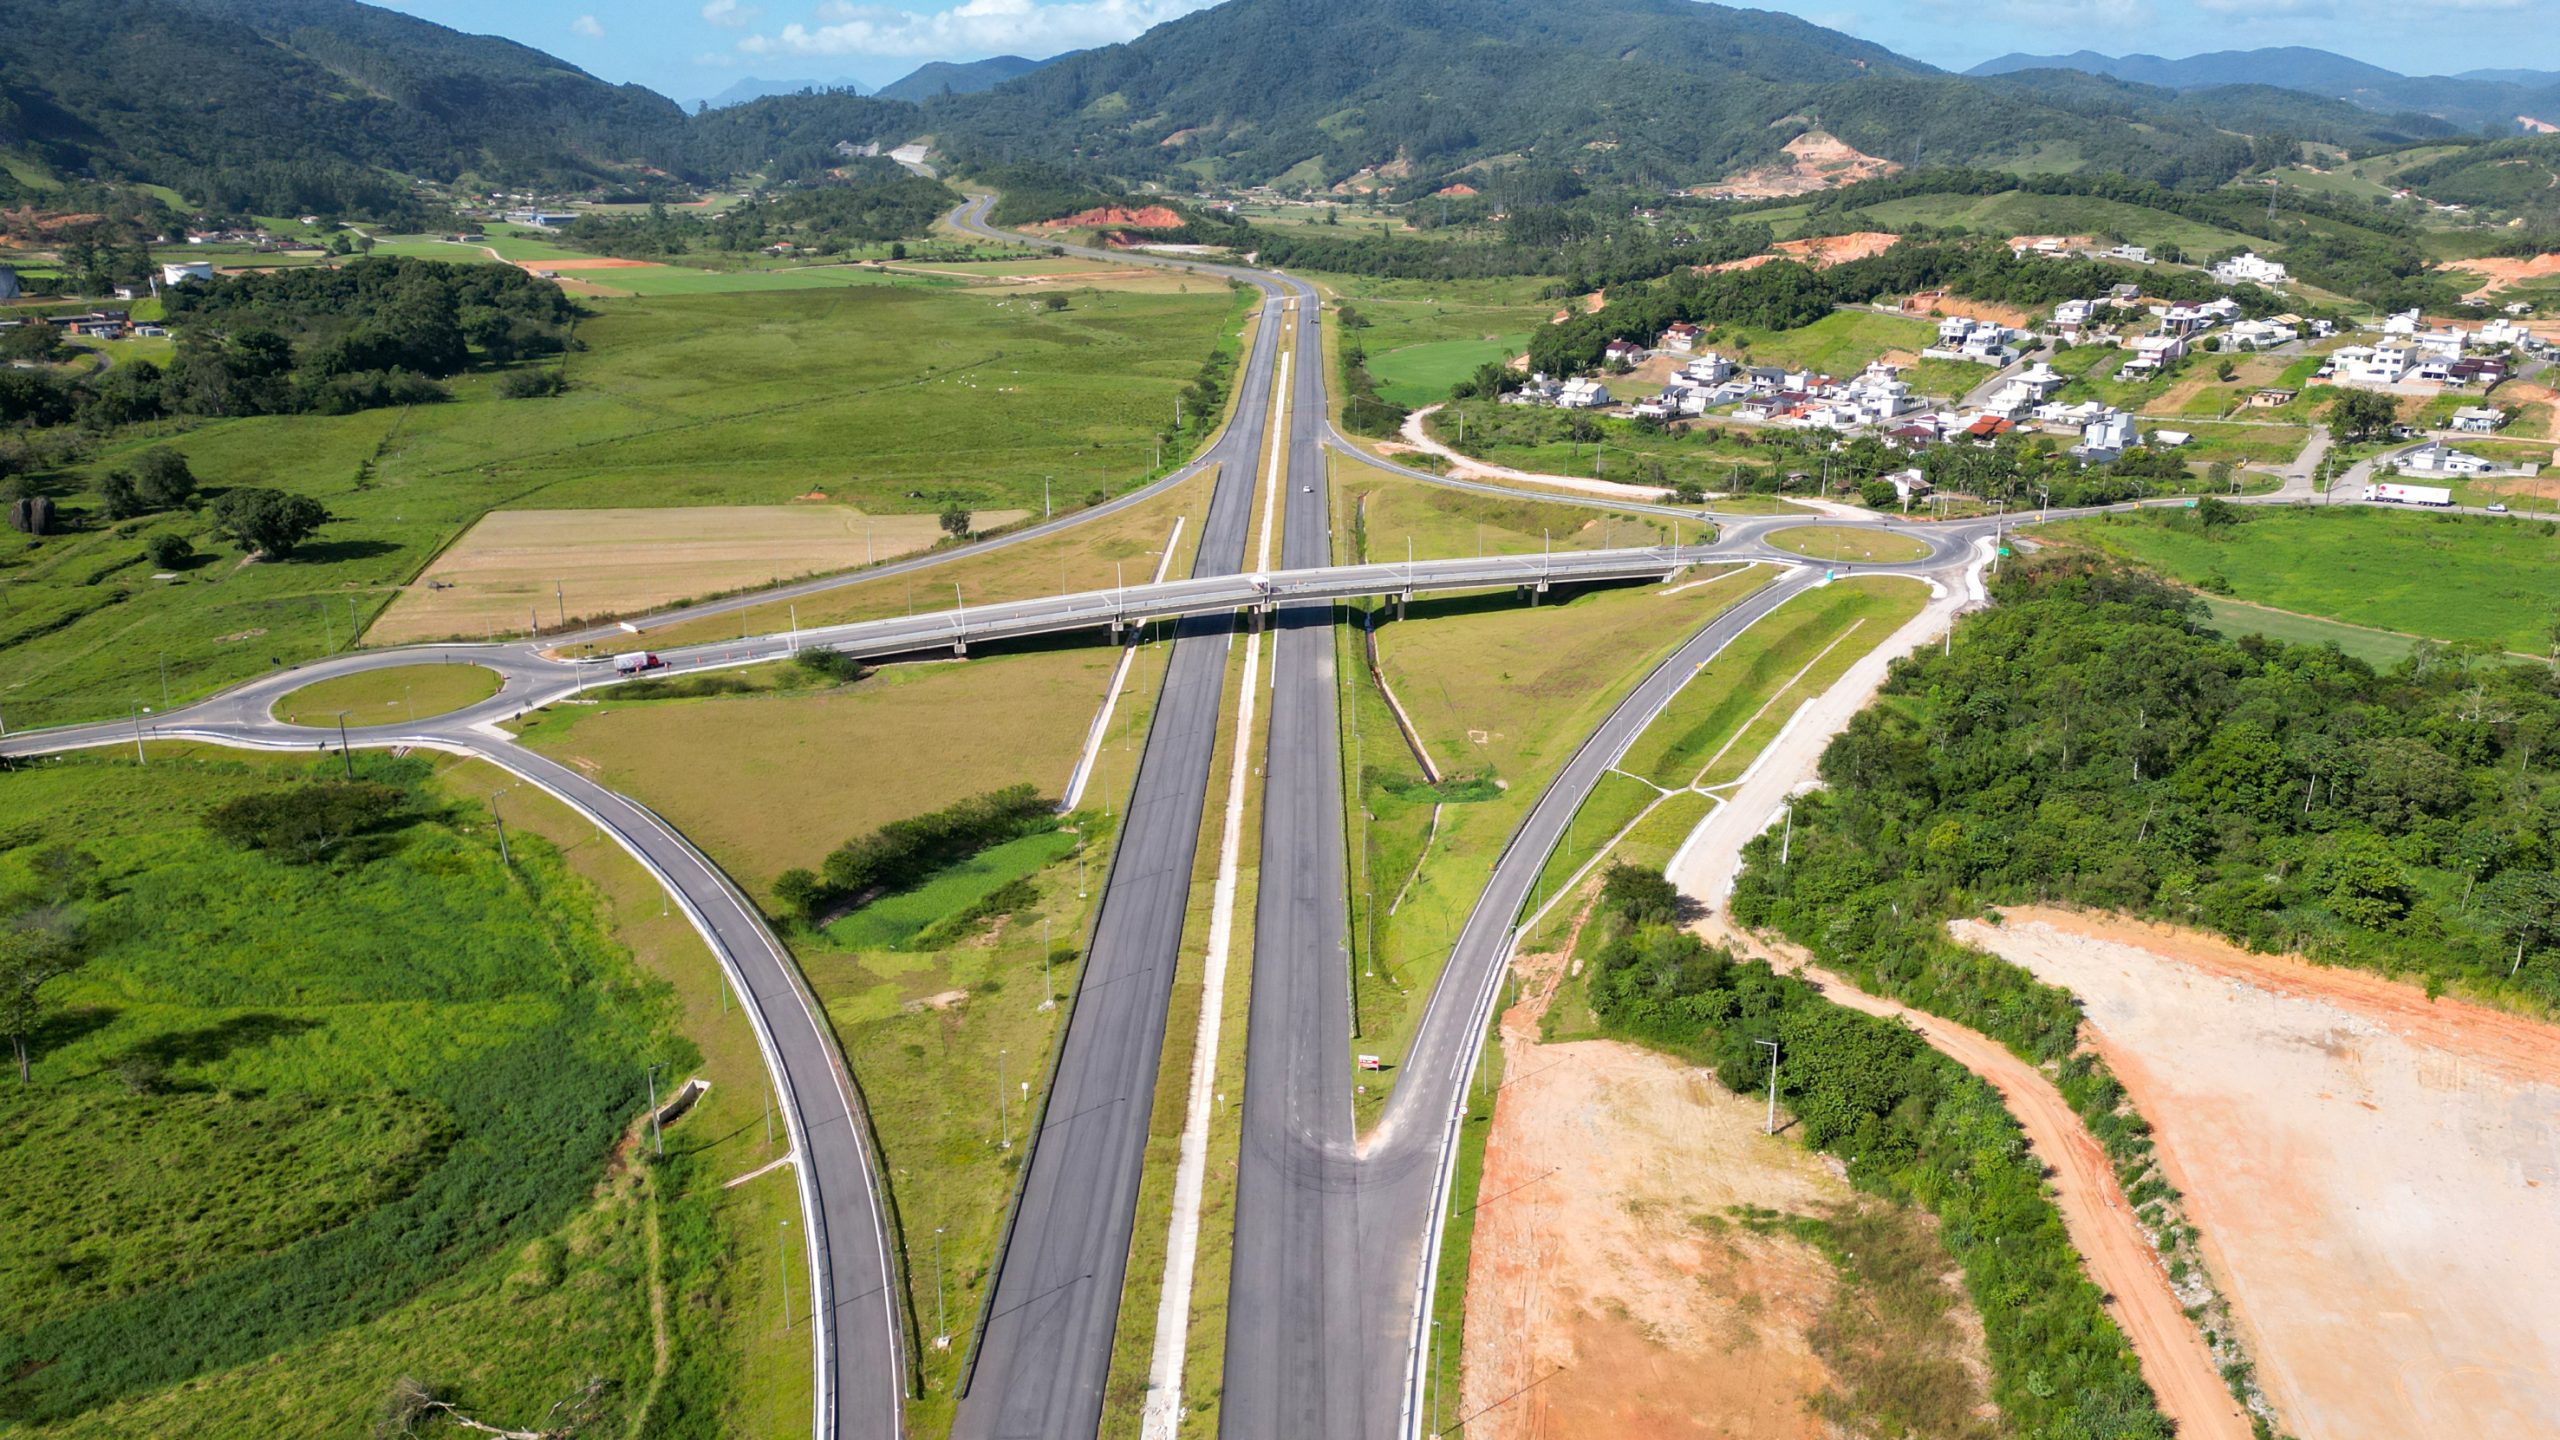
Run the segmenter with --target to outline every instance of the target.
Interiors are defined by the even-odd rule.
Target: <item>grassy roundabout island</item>
[[[288,724],[321,727],[334,726],[343,712],[349,725],[372,725],[404,722],[449,713],[488,699],[499,691],[503,678],[495,671],[469,663],[438,663],[387,667],[324,680],[286,694],[272,707],[275,718]]]

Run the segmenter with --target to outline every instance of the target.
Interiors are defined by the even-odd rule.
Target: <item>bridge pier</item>
[[[1395,597],[1395,618],[1400,622],[1406,620],[1408,603],[1412,597],[1412,591],[1408,589],[1399,593]]]
[[[952,651],[954,659],[965,659],[967,655],[967,643],[965,639],[955,638],[952,643]]]

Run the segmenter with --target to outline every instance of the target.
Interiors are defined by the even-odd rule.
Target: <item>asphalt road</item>
[[[1231,614],[1185,620],[1178,631],[1075,996],[1012,1214],[954,1424],[954,1440],[1085,1439],[1099,1431],[1169,1006],[1218,732],[1234,620]],[[1285,304],[1295,289],[1270,277],[1241,276],[1265,291],[1264,321],[1240,378],[1235,413],[1213,454],[1221,466],[1193,575],[1230,577],[1241,572],[1270,409]],[[984,232],[984,201],[956,215],[955,223]]]

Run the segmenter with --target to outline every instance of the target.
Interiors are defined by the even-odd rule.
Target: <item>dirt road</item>
[[[2035,1151],[2047,1161],[2058,1210],[2094,1284],[2108,1297],[2107,1311],[2127,1336],[2164,1413],[2177,1423],[2180,1440],[2250,1440],[2253,1432],[2245,1412],[2221,1380],[2211,1353],[2185,1311],[2129,1207],[2103,1151],[2057,1088],[2041,1072],[1986,1035],[1883,997],[1874,996],[1810,962],[1810,957],[1791,946],[1778,950],[1734,931],[1717,915],[1703,923],[1702,932],[1739,953],[1756,953],[1820,986],[1828,999],[1864,1013],[1903,1020],[1931,1045],[1997,1089]]]
[[[2545,1436],[2560,1432],[2560,1027],[2445,998],[2377,976],[2242,951],[2211,936],[2108,917],[2019,908],[1996,927],[1966,921],[1955,933],[2081,996],[2094,1042],[2155,1128],[2164,1170],[2183,1193],[2280,1417],[2303,1440],[2392,1440],[2413,1436]]]
[[[2223,1386],[2207,1347],[2184,1312],[2124,1199],[2103,1153],[2061,1095],[2041,1074],[1988,1037],[1861,991],[1814,968],[1803,971],[1840,1004],[1909,1021],[1931,1044],[2000,1090],[2033,1145],[2047,1160],[2065,1224],[2118,1324],[2125,1330],[2164,1411],[2179,1423],[2182,1440],[2249,1440],[2252,1432],[2241,1408]],[[1699,933],[1740,953],[1771,956],[1767,948],[1730,927],[1723,912],[1745,844],[1775,821],[1787,798],[1815,780],[1821,751],[1879,691],[1891,661],[1943,636],[1979,580],[1969,576],[1967,585],[1942,596],[1793,716],[1729,796],[1690,836],[1667,870],[1682,893],[1708,906]],[[1799,952],[1776,960],[1800,966],[1809,958]]]

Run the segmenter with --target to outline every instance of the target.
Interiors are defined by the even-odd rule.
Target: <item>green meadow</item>
[[[546,841],[519,831],[505,866],[480,808],[439,785],[424,761],[365,757],[360,773],[404,797],[393,820],[299,863],[215,837],[200,820],[222,801],[315,785],[335,772],[312,760],[196,758],[170,746],[138,766],[128,754],[47,761],[0,776],[0,890],[16,914],[40,904],[72,917],[86,963],[43,989],[30,1084],[0,1092],[0,1406],[20,1435],[360,1433],[401,1376],[447,1385],[469,1413],[527,1424],[598,1376],[604,1422],[636,1433],[678,1408],[720,1405],[733,1361],[720,1339],[712,1187],[691,1195],[683,1144],[656,1166],[615,1158],[645,1111],[649,1063],[687,1075],[702,1057],[680,1033],[674,995],[618,941],[595,888]],[[688,1298],[653,1320],[651,1293],[664,1287]]]
[[[450,403],[351,414],[167,423],[123,432],[77,468],[42,480],[64,505],[87,506],[93,478],[156,443],[180,449],[207,489],[268,486],[321,499],[334,521],[287,560],[241,564],[238,549],[214,539],[202,512],[176,512],[44,538],[0,540],[0,645],[14,661],[0,685],[0,718],[13,730],[154,708],[341,648],[438,552],[490,508],[773,504],[815,489],[872,513],[1039,506],[1044,481],[1066,497],[1129,489],[1152,470],[1177,397],[1241,314],[1224,286],[1173,293],[1077,292],[1056,312],[1028,298],[935,285],[877,283],[785,292],[590,300],[560,397],[504,400],[489,374],[460,377]],[[198,559],[158,573],[143,557],[145,538],[165,529],[192,539]]]
[[[2068,522],[2051,527],[2052,533],[2158,569],[2174,579],[2256,605],[2447,642],[2467,642],[2528,654],[2548,654],[2555,640],[2554,566],[2560,564],[2560,527],[2541,521],[2394,512],[2359,505],[2243,511],[2238,523],[2208,527],[2193,511],[2157,511]]]

